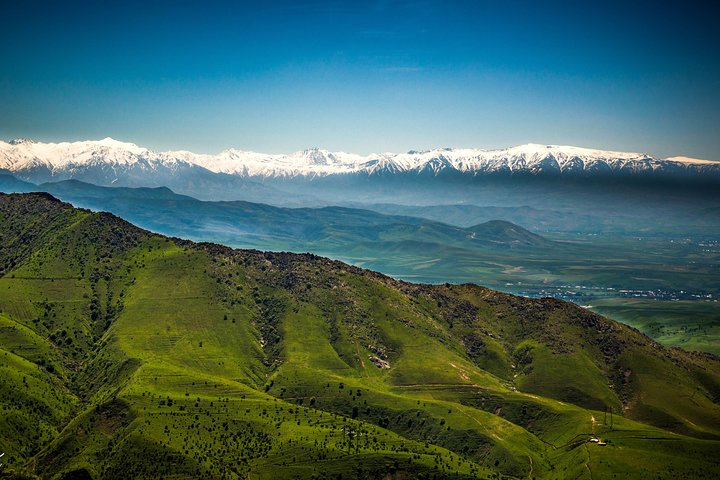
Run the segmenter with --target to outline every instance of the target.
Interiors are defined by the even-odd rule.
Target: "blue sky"
[[[0,28],[0,138],[28,137],[45,141],[115,138],[158,149],[184,149],[212,153],[231,147],[277,153],[313,146],[363,153],[451,146],[494,148],[530,142],[564,144],[720,159],[720,16],[701,3],[626,2],[402,1],[333,2],[160,2],[39,2],[30,0],[4,5]]]

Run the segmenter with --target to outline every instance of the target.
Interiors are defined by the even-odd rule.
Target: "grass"
[[[113,217],[72,210],[44,197],[30,196],[0,197],[0,215],[15,219],[17,209],[66,219],[0,278],[0,447],[5,451],[9,473],[61,479],[65,474],[105,478],[380,478],[391,475],[401,478],[548,478],[624,476],[675,478],[713,476],[720,447],[720,363],[713,357],[664,348],[631,329],[560,301],[518,298],[470,285],[411,285],[315,256],[239,251],[169,239],[141,231]],[[28,227],[17,221],[0,224],[0,240],[30,235]],[[605,417],[606,406],[614,411],[612,429]],[[608,442],[606,447],[587,442],[594,436]]]
[[[717,301],[665,301],[634,299],[611,299],[594,300],[593,310],[601,314],[624,322],[640,330],[661,343],[690,350],[704,351],[720,355],[720,344],[717,340],[720,336],[720,308]]]
[[[667,345],[718,353],[716,301],[720,293],[716,218],[681,203],[663,202],[661,211],[643,201],[635,211],[613,212],[612,219],[595,204],[590,211],[577,205],[556,211],[526,207],[506,208],[453,205],[419,207],[379,204],[369,208],[394,215],[383,215],[369,210],[334,207],[315,209],[289,209],[245,202],[203,202],[162,189],[107,188],[71,181],[45,184],[41,188],[94,209],[111,211],[154,231],[199,241],[210,241],[242,248],[300,252],[309,251],[411,281],[435,283],[452,282],[472,282],[511,293],[536,297],[551,296],[595,307],[598,312],[629,324]],[[499,218],[510,220],[548,237],[544,239],[505,222],[478,223]],[[663,217],[662,226],[654,220]]]

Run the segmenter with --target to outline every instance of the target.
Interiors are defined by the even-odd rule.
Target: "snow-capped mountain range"
[[[474,176],[498,173],[558,174],[565,175],[624,174],[635,175],[658,174],[720,177],[720,162],[680,157],[663,159],[640,153],[607,151],[568,146],[529,144],[498,150],[464,149],[437,149],[417,152],[362,155],[318,149],[309,149],[289,154],[266,154],[232,149],[213,155],[179,151],[156,152],[136,145],[107,138],[103,140],[55,143],[42,143],[24,139],[0,143],[0,168],[28,181],[49,181],[75,178],[103,185],[166,185],[167,178],[189,174],[206,175],[214,174],[253,179],[305,177],[310,178],[352,174],[383,175],[403,173],[433,175],[452,173]]]

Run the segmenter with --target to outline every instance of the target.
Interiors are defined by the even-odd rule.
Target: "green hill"
[[[480,238],[492,243],[503,245],[510,247],[516,246],[535,247],[548,247],[554,243],[539,235],[533,233],[513,223],[501,220],[491,220],[468,228],[474,234],[473,238]]]
[[[633,329],[556,299],[526,299],[471,285],[415,285],[313,255],[258,252],[168,238],[142,230],[110,214],[77,209],[46,194],[0,195],[0,446],[7,474],[48,478],[664,478],[713,478],[720,467],[720,362],[717,357],[663,347]]]

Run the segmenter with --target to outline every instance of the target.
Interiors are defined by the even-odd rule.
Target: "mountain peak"
[[[688,164],[695,164],[716,165],[720,164],[720,160],[709,160],[699,159],[683,156],[677,156],[673,157],[669,157],[665,160],[671,161]]]
[[[27,145],[35,143],[35,141],[29,138],[17,138],[19,139],[14,139],[9,141],[8,143],[12,145],[20,145],[27,144]]]
[[[109,136],[95,142],[91,141],[86,143],[93,143],[101,146],[113,148],[117,148],[129,150],[130,151],[145,150],[147,149],[139,147],[134,143],[118,141]]]

